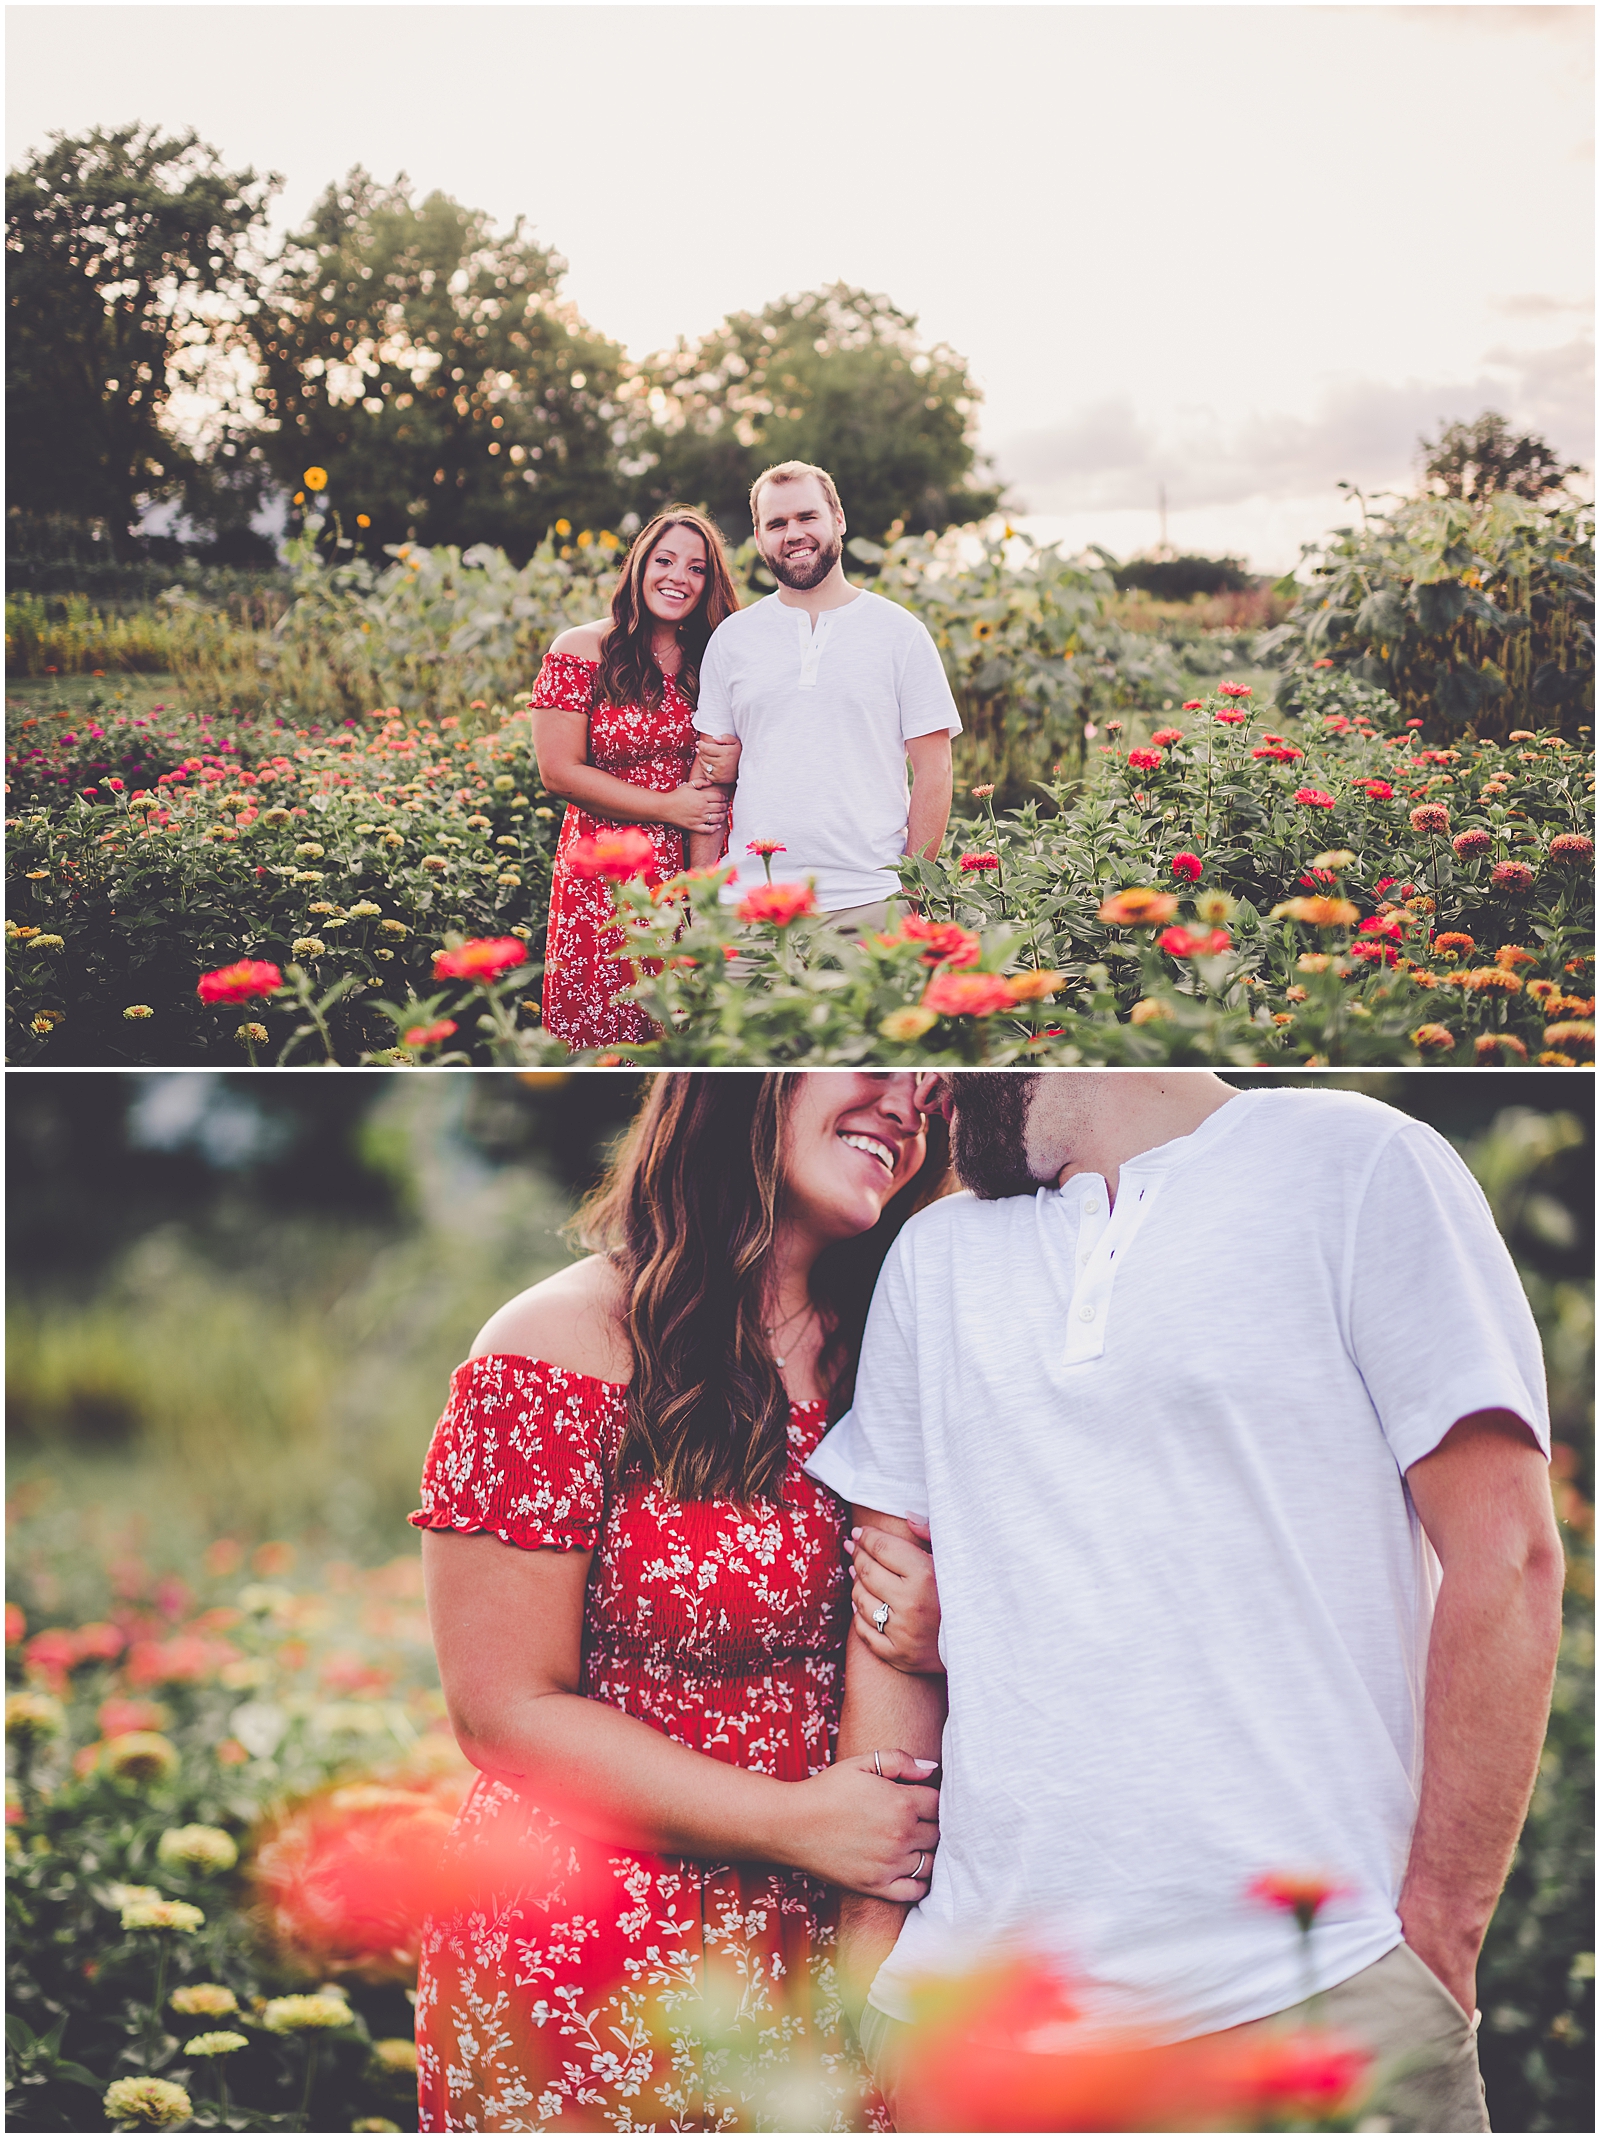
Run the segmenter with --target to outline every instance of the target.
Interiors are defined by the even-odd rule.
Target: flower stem
[[[311,2102],[317,2062],[318,2044],[314,2035],[307,2038],[307,2058],[305,2082],[299,2114],[299,2127],[309,2130]]]

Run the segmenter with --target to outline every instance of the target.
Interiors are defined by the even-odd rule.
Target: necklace
[[[810,1317],[816,1313],[815,1302],[809,1301],[775,1325],[763,1325],[762,1334],[771,1342],[801,1317],[805,1317],[802,1328],[808,1325]],[[774,1364],[781,1370],[787,1365],[786,1357],[773,1353]]]

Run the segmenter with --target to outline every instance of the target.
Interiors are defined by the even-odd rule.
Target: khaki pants
[[[883,900],[843,909],[834,909],[819,916],[835,929],[858,937],[872,931],[885,930],[888,922],[888,900]],[[757,969],[753,960],[740,955],[727,960],[727,972],[730,977],[743,979],[750,976]]]
[[[1275,2015],[1277,2021],[1320,2026],[1351,2035],[1371,2049],[1376,2058],[1371,2094],[1360,2110],[1359,2130],[1444,2133],[1489,2131],[1490,2127],[1477,2056],[1477,2017],[1470,2019],[1424,1962],[1402,1943],[1367,1968],[1316,1998]],[[909,2027],[867,2004],[858,2031],[866,2061],[891,2110]]]

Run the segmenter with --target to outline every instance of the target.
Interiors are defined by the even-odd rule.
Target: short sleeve
[[[1386,1141],[1373,1165],[1350,1238],[1346,1285],[1351,1349],[1395,1459],[1402,1471],[1431,1452],[1459,1419],[1485,1409],[1505,1409],[1524,1420],[1548,1457],[1550,1429],[1541,1343],[1527,1298],[1486,1199],[1464,1162],[1443,1137],[1421,1123],[1409,1122]]]
[[[417,1528],[491,1534],[522,1549],[594,1550],[605,1511],[605,1427],[624,1399],[621,1388],[532,1359],[496,1354],[471,1359],[453,1373],[447,1406],[435,1430],[424,1465],[420,1509],[408,1518]]]
[[[698,732],[713,735],[725,735],[735,732],[726,667],[724,646],[719,645],[720,630],[713,633],[702,661],[693,724]]]
[[[899,700],[901,735],[906,741],[930,733],[946,732],[953,736],[963,729],[946,672],[932,637],[920,620],[916,618],[900,673]]]
[[[913,1298],[908,1265],[908,1237],[904,1232],[889,1253],[876,1287],[867,1319],[852,1409],[829,1431],[804,1466],[807,1473],[851,1503],[891,1515],[926,1518],[929,1510],[920,1410]]]
[[[547,653],[544,659],[528,701],[530,708],[553,708],[585,713],[589,710],[591,689],[597,664],[573,655]]]

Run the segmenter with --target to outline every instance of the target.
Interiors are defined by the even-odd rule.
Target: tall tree
[[[137,124],[75,137],[53,134],[50,147],[7,175],[7,504],[26,512],[103,521],[112,546],[125,551],[140,499],[176,493],[194,457],[162,422],[185,356],[234,340],[256,295],[250,240],[279,181],[250,170],[228,171],[191,130],[173,136]]]
[[[1419,440],[1424,487],[1435,494],[1479,504],[1496,492],[1510,492],[1532,501],[1564,487],[1568,477],[1582,472],[1578,465],[1561,463],[1553,448],[1538,434],[1513,432],[1505,416],[1486,410],[1474,422],[1445,425],[1437,441]]]
[[[623,508],[612,460],[624,361],[620,347],[591,330],[558,294],[565,261],[523,233],[521,221],[497,238],[487,218],[437,191],[413,206],[405,177],[384,186],[359,167],[326,191],[280,256],[260,320],[258,398],[273,428],[266,446],[282,480],[302,492],[307,468],[323,469],[344,536],[368,551],[412,538],[429,544],[495,543],[522,560],[557,519],[595,527],[614,523]]]
[[[760,314],[736,313],[700,342],[684,342],[643,368],[652,421],[639,446],[648,463],[637,484],[651,509],[675,498],[707,506],[735,540],[749,534],[748,490],[761,468],[792,457],[825,466],[835,478],[852,532],[878,540],[897,522],[914,534],[980,518],[996,508],[1001,492],[978,479],[973,423],[980,397],[963,358],[944,344],[924,345],[914,319],[880,296],[837,284],[770,304]]]

